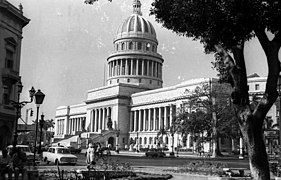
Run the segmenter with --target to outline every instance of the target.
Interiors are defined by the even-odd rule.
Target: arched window
[[[116,51],[118,51],[118,44],[116,44]]]
[[[144,137],[144,144],[147,144],[147,139],[148,138]]]
[[[133,42],[130,42],[129,45],[129,50],[132,50],[133,48]]]
[[[125,43],[122,43],[121,46],[121,50],[125,50]]]
[[[149,144],[152,144],[153,142],[153,138],[151,137],[149,137]]]

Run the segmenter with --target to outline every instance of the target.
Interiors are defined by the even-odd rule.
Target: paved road
[[[191,161],[201,160],[203,159],[206,161],[218,161],[226,164],[227,167],[231,167],[235,168],[240,167],[247,168],[249,169],[248,159],[245,159],[241,160],[237,158],[233,157],[224,157],[215,159],[211,158],[206,158],[198,157],[191,155],[180,155],[179,157],[173,158],[169,157],[161,158],[149,158],[144,156],[144,153],[125,153],[120,152],[120,154],[117,154],[113,152],[111,156],[109,156],[109,161],[115,161],[124,162],[128,162],[134,167],[154,166],[157,167],[174,167],[186,164]],[[86,165],[85,161],[86,157],[83,153],[75,155],[78,157],[78,162],[76,166],[84,166]],[[51,164],[48,166],[52,166],[55,164]]]

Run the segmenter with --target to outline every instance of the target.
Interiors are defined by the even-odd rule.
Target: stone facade
[[[64,139],[65,146],[71,144],[71,140],[67,141],[67,137],[76,135],[74,141],[79,137],[82,139],[80,144],[84,142],[85,146],[89,141],[96,142],[100,142],[107,146],[108,144],[122,148],[129,147],[131,141],[136,142],[134,148],[138,149],[143,147],[150,148],[158,146],[157,134],[160,129],[165,129],[167,136],[163,137],[164,145],[171,150],[172,148],[180,146],[187,148],[191,148],[193,143],[189,135],[185,141],[181,135],[175,134],[173,139],[170,133],[170,129],[172,124],[172,116],[176,114],[177,109],[181,108],[183,104],[188,104],[189,93],[197,87],[207,83],[213,91],[220,87],[221,94],[229,97],[230,93],[230,89],[227,85],[218,83],[218,79],[212,78],[201,78],[186,81],[174,86],[162,88],[162,68],[164,60],[157,52],[157,48],[158,42],[156,38],[156,33],[151,23],[141,16],[140,3],[138,0],[134,0],[133,7],[133,14],[123,22],[119,28],[114,43],[114,53],[108,57],[108,77],[106,86],[94,89],[88,91],[87,98],[83,104],[73,106],[57,107],[55,122],[55,139]],[[256,93],[263,94],[265,87],[266,77],[251,77],[249,81],[250,94]],[[276,108],[275,106],[270,109],[269,115],[276,123]],[[231,147],[231,144],[221,144],[226,146]],[[206,143],[206,151],[209,145]]]
[[[16,117],[16,111],[14,107],[10,104],[10,100],[17,100],[17,88],[16,84],[20,79],[20,61],[22,37],[22,31],[23,27],[27,25],[31,21],[23,15],[22,7],[20,4],[19,9],[15,7],[6,0],[0,0],[0,63],[0,67],[1,71],[0,76],[0,149],[5,148],[9,144],[11,144],[13,131]]]

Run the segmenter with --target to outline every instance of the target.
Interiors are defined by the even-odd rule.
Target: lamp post
[[[279,116],[278,114],[279,118],[279,123],[278,121],[279,129],[279,150],[281,146],[281,76],[279,73],[278,81],[277,86],[278,84],[279,99]],[[279,162],[278,160],[279,164],[281,160],[280,159],[281,155],[281,151],[279,151]]]
[[[138,146],[139,142],[139,133],[137,131],[137,136],[136,147],[136,151],[138,154],[139,150]]]
[[[35,121],[36,125],[35,136],[34,145],[34,149],[33,162],[33,166],[37,165],[36,164],[35,162],[36,152],[36,142],[37,138],[38,124],[39,108],[41,104],[42,104],[45,97],[45,94],[41,92],[41,91],[39,88],[37,92],[36,92],[34,96],[35,96],[35,103],[37,107],[36,123]]]
[[[41,147],[42,135],[42,131],[45,121],[44,120],[44,116],[42,113],[41,118],[39,122],[40,128],[40,134],[39,143],[38,154],[41,154]]]
[[[30,101],[24,101],[20,102],[19,99],[20,99],[20,95],[22,92],[23,86],[21,81],[20,79],[17,83],[17,97],[16,101],[12,100],[10,100],[11,104],[16,108],[16,112],[14,130],[13,143],[12,141],[13,146],[13,150],[15,150],[17,144],[18,132],[18,119],[20,118],[21,114],[21,108],[27,104],[32,102],[33,100],[34,95],[35,91],[33,87],[29,90]]]
[[[119,139],[120,131],[118,128],[116,131],[116,152],[119,153],[119,147],[118,149]]]

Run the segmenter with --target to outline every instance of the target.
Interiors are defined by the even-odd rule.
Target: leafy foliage
[[[155,16],[157,21],[162,24],[166,28],[171,30],[181,35],[193,38],[195,40],[200,40],[204,45],[206,52],[214,51],[213,47],[217,44],[221,44],[229,50],[231,50],[233,46],[250,39],[254,36],[253,30],[259,27],[263,27],[275,35],[280,30],[281,24],[281,2],[276,0],[258,0],[254,1],[238,0],[161,0],[155,0],[152,5],[151,14]]]

